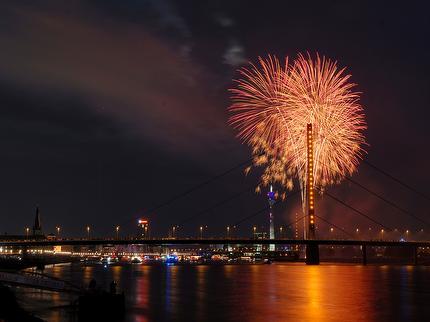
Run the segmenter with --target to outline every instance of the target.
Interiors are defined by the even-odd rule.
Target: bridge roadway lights
[[[306,246],[306,261],[305,261],[307,265],[319,265],[320,261],[319,254],[319,245],[316,243],[308,243]]]

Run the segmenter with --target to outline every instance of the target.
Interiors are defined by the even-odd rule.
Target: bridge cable
[[[307,215],[308,214],[304,215],[298,218],[293,221],[288,223],[289,224],[283,225],[286,227],[290,227],[301,221],[303,219],[307,217]]]
[[[315,216],[319,218],[326,223],[338,229],[343,232],[347,235],[353,238],[353,235],[348,232],[344,229],[329,221],[320,216],[315,214]],[[297,219],[292,222],[291,222],[286,225],[283,226],[287,227],[291,227],[292,226],[303,219],[304,218],[308,216],[309,215],[303,215],[303,216]]]
[[[239,197],[245,193],[253,190],[255,188],[249,188],[241,191],[225,199],[224,199],[217,203],[203,210],[198,212],[191,216],[179,222],[178,226],[180,226],[186,223],[195,218],[203,215],[227,203]]]
[[[269,209],[270,207],[271,206],[267,206],[263,208],[241,219],[234,224],[234,227],[238,226],[243,222],[248,220]],[[299,190],[294,190],[288,195],[291,197],[301,191]],[[275,201],[274,205],[278,204],[281,201],[277,200],[279,201]]]
[[[366,218],[376,224],[384,228],[389,231],[391,231],[393,230],[380,222],[372,218],[354,207],[341,200],[335,196],[326,191],[324,191],[320,188],[316,187],[319,191],[323,193],[352,211]]]
[[[430,197],[426,194],[408,184],[392,175],[373,164],[363,159],[362,162],[368,166],[379,172],[394,181],[413,192],[430,201]],[[323,135],[324,138],[333,144],[337,144],[328,138],[324,136]]]
[[[254,157],[251,158],[236,165],[202,182],[178,194],[163,202],[156,205],[151,208],[144,210],[144,212],[150,213],[165,207],[178,200],[190,194],[207,185],[208,185],[217,180],[250,163],[253,161]],[[129,220],[135,220],[134,217]]]
[[[344,206],[369,220],[378,225],[384,228],[388,231],[391,231],[392,229],[383,224],[350,205],[331,194],[326,191],[324,191],[324,195],[325,194],[331,198]],[[234,224],[234,227],[238,226],[243,222],[248,220],[258,215],[263,212],[268,210],[271,207],[267,206],[245,217],[238,221]],[[300,191],[301,190],[294,190],[290,195],[290,196],[294,195]],[[317,187],[315,187],[321,192],[323,190]],[[275,206],[279,201],[279,200],[275,202]],[[306,216],[302,216],[300,220],[304,218]],[[343,229],[339,227],[338,227],[337,228],[341,230]]]
[[[190,188],[186,190],[181,193],[174,196],[164,202],[157,205],[153,207],[148,209],[147,212],[153,212],[162,208],[172,203],[177,200],[182,198],[203,187],[217,180],[246,165],[252,162],[253,158],[251,158],[234,166],[234,167],[230,168],[225,171],[214,176]]]
[[[401,207],[397,204],[389,200],[383,196],[371,190],[353,179],[349,177],[345,176],[344,178],[362,189],[383,201],[392,207],[422,223],[427,224],[425,225],[430,226],[430,222],[420,218],[420,217],[413,213]],[[334,169],[326,164],[322,163],[328,167],[332,170],[339,173],[341,172],[335,169]]]
[[[352,238],[354,237],[353,235],[344,229],[329,221],[320,216],[315,214],[316,218],[317,217],[326,223],[336,228],[341,231],[348,236]],[[304,215],[285,225],[282,225],[287,228],[292,226],[299,222],[303,219],[307,217],[307,215]],[[265,207],[265,208],[258,211],[259,212],[254,213],[250,216],[248,216],[243,219],[234,226],[236,226],[240,223],[247,220],[260,213],[268,209],[270,207]]]
[[[370,161],[363,160],[363,163],[384,175],[394,181],[413,192],[430,201],[430,197],[426,194],[422,192],[408,184],[392,175],[376,166],[369,162]]]
[[[328,224],[338,229],[339,231],[340,229],[343,233],[352,238],[354,238],[354,236],[350,233],[344,229],[331,222],[316,214],[314,214],[315,216],[323,221]]]
[[[428,226],[430,226],[429,222],[423,219],[422,219],[413,213],[399,206],[395,203],[389,200],[375,192],[369,189],[351,178],[345,177],[346,179],[364,190],[369,193],[383,201],[401,212],[427,225]]]

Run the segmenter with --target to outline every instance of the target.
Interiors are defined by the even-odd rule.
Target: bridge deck
[[[103,245],[107,246],[112,245],[151,245],[155,246],[184,245],[205,245],[228,244],[253,245],[259,244],[294,245],[338,245],[375,246],[430,247],[430,241],[395,241],[373,240],[328,240],[324,239],[314,240],[292,239],[244,239],[222,238],[206,239],[185,238],[181,239],[72,239],[50,240],[13,240],[9,241],[5,240],[0,241],[0,246],[28,247],[35,246],[45,246],[78,245],[86,246],[95,245]]]

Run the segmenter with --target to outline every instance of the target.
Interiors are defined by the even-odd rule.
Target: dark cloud
[[[229,88],[236,69],[247,61],[268,53],[293,56],[302,51],[317,51],[339,61],[340,66],[347,66],[362,94],[368,125],[368,160],[421,190],[428,191],[426,169],[429,161],[427,136],[430,64],[428,60],[430,28],[425,3],[401,5],[360,1],[354,2],[334,1],[309,3],[221,1],[102,1],[53,1],[0,3],[0,95],[1,190],[4,202],[0,204],[5,231],[18,231],[31,222],[34,204],[40,203],[45,225],[52,229],[57,224],[63,225],[65,233],[78,234],[87,223],[96,226],[99,233],[108,233],[119,222],[131,232],[136,216],[149,214],[157,232],[164,233],[168,227],[242,190],[250,189],[255,183],[257,173],[245,179],[239,171],[200,191],[154,213],[148,214],[144,211],[207,178],[247,159],[250,151],[234,138],[234,132],[226,125]],[[190,232],[203,223],[208,223],[215,235],[226,226],[265,206],[265,197],[246,192],[241,197],[191,221],[184,229]],[[418,228],[422,224],[407,218],[346,182],[332,191],[350,203],[386,222]],[[362,164],[355,178],[425,218],[428,212],[422,199],[402,189]],[[322,215],[345,226],[369,224],[324,196],[318,209]],[[300,198],[296,195],[277,209],[281,223],[288,223],[300,209]],[[264,217],[260,215],[245,223],[265,225]]]
[[[31,87],[49,88],[53,91],[70,91],[86,100],[88,106],[101,114],[105,114],[127,124],[142,135],[167,147],[182,149],[188,154],[198,140],[207,144],[226,132],[224,128],[224,108],[213,101],[206,99],[211,96],[210,79],[205,76],[205,68],[182,58],[178,53],[178,48],[162,41],[139,26],[106,22],[101,25],[94,21],[56,12],[25,8],[14,9],[17,19],[13,30],[3,35],[3,45],[10,49],[3,56],[0,69],[4,78],[18,82],[24,82]],[[162,18],[174,24],[176,20],[166,13],[169,18]],[[199,113],[204,107],[205,113]]]

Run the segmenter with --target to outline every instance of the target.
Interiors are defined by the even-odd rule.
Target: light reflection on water
[[[131,322],[170,321],[229,321],[233,322],[246,321],[318,321],[325,322],[364,321],[368,322],[385,321],[430,321],[430,267],[396,266],[325,265],[315,266],[308,266],[301,264],[275,264],[267,265],[189,266],[154,266],[134,265],[103,268],[103,266],[87,267],[71,265],[48,268],[45,273],[68,280],[78,285],[87,284],[94,277],[97,281],[99,286],[107,290],[111,281],[116,279],[119,290],[124,290],[126,294],[127,315],[124,321]],[[68,310],[55,307],[70,303],[73,299],[69,295],[40,291],[16,289],[17,295],[25,307],[33,310],[35,314],[49,321],[76,321],[74,314]]]

